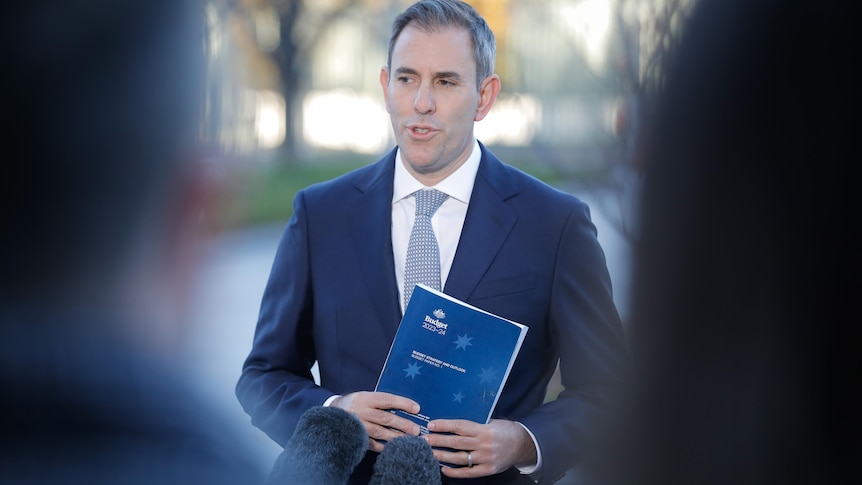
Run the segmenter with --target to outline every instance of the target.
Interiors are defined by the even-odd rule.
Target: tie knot
[[[416,200],[416,216],[423,215],[427,217],[431,217],[439,207],[448,197],[446,194],[435,189],[425,189],[414,192],[414,196]]]

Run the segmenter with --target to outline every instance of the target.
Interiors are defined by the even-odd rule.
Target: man
[[[529,331],[489,424],[457,420],[433,420],[426,436],[440,462],[467,466],[442,468],[444,483],[531,483],[552,483],[576,463],[594,417],[604,405],[605,393],[617,380],[623,353],[623,338],[604,258],[586,204],[504,164],[474,138],[473,123],[485,118],[502,87],[494,71],[495,39],[485,21],[468,4],[451,0],[423,0],[408,8],[394,21],[387,64],[379,76],[398,146],[377,163],[299,192],[294,203],[294,214],[281,240],[263,300],[253,345],[237,386],[237,396],[255,424],[284,445],[304,409],[323,404],[341,407],[360,416],[371,438],[366,459],[355,469],[351,483],[367,483],[381,444],[403,433],[417,435],[420,427],[386,410],[420,411],[418,403],[395,395],[373,392],[411,290],[407,258],[416,201],[412,193],[432,187],[446,195],[431,221],[439,246],[440,282],[444,292],[483,309],[529,326]],[[559,360],[565,389],[554,402],[543,404],[547,385]],[[319,364],[320,386],[312,380],[311,366]]]
[[[264,469],[201,395],[183,372],[181,356],[186,291],[190,290],[194,251],[208,186],[190,162],[197,140],[204,90],[203,13],[195,1],[159,0],[136,2],[50,0],[4,3],[0,17],[0,44],[4,50],[2,142],[5,157],[0,170],[0,385],[4,412],[0,417],[0,482],[22,484],[261,484]]]

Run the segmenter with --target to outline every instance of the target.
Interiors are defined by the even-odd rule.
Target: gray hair
[[[486,22],[473,7],[463,1],[455,0],[420,0],[409,7],[394,20],[389,40],[387,66],[391,68],[392,54],[396,41],[405,27],[410,23],[425,32],[433,32],[449,27],[458,27],[467,30],[470,34],[474,50],[473,55],[476,64],[477,88],[486,77],[493,74],[496,54],[496,41],[493,33]]]

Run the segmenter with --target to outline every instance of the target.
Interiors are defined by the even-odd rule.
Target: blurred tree
[[[245,60],[238,75],[249,78],[245,84],[254,89],[276,90],[283,95],[285,106],[285,138],[281,149],[288,160],[294,155],[298,141],[301,95],[308,86],[313,53],[332,26],[345,17],[360,10],[373,16],[389,17],[411,2],[410,0],[239,0],[210,0],[215,4],[229,5],[232,11],[231,30]],[[678,46],[686,18],[696,0],[606,0],[613,13],[609,53],[612,63],[607,67],[597,68],[590,63],[583,46],[566,45],[565,77],[558,72],[542,82],[554,84],[553,78],[565,83],[570,91],[573,77],[593,87],[602,96],[618,94],[621,100],[612,120],[614,140],[623,146],[621,161],[637,167],[637,146],[643,119],[662,84],[663,66]],[[506,47],[508,31],[514,28],[512,14],[515,5],[523,5],[519,0],[468,0],[489,19],[498,35],[498,72],[512,70],[506,77],[509,86],[517,87],[523,83],[524,70],[513,69],[511,55]],[[545,17],[561,9],[571,10],[590,1],[551,3],[533,10],[533,19],[551,27],[560,23]],[[572,43],[571,37],[561,32],[557,36],[565,43]]]
[[[303,42],[294,35],[294,29],[305,6],[302,0],[271,0],[272,5],[278,15],[279,20],[280,42],[272,54],[281,75],[281,84],[282,92],[285,98],[286,115],[285,139],[281,149],[288,155],[283,160],[290,160],[296,145],[295,130],[296,95],[301,81],[301,67],[306,60],[301,50]]]
[[[641,143],[650,127],[648,120],[658,97],[663,89],[668,64],[680,46],[686,25],[696,0],[616,0],[616,6],[613,10],[614,39],[610,44],[610,87],[607,79],[602,79],[599,85],[604,89],[612,89],[620,94],[611,122],[616,146],[606,152],[609,168],[605,184],[612,196],[598,197],[595,207],[623,237],[631,241],[637,236],[637,221],[634,217],[643,169],[641,157],[642,149]]]
[[[222,50],[230,50],[235,57],[224,61],[227,71],[214,74],[215,82],[231,81],[231,85],[213,86],[213,111],[228,119],[247,117],[256,110],[252,101],[241,93],[244,88],[253,91],[269,91],[279,93],[284,98],[284,140],[278,148],[280,152],[279,160],[290,161],[295,155],[302,93],[308,86],[307,76],[315,47],[331,25],[354,8],[379,8],[380,0],[209,0],[214,17],[209,27],[214,35],[219,35],[217,42]],[[253,118],[220,127],[227,144],[245,151],[258,143],[248,124]]]
[[[686,21],[696,0],[618,0],[618,5],[614,12],[615,31],[618,37],[615,43],[614,62],[615,71],[624,99],[614,117],[614,131],[626,148],[623,153],[623,162],[632,165],[640,171],[639,140],[643,129],[649,128],[642,122],[649,112],[664,84],[666,65],[679,47]]]
[[[286,121],[285,140],[281,148],[283,155],[282,160],[288,162],[293,158],[297,144],[297,133],[296,124],[301,100],[299,95],[305,87],[305,76],[312,61],[310,57],[315,47],[327,30],[330,25],[356,7],[378,8],[379,1],[367,0],[329,0],[324,2],[307,0],[257,0],[269,3],[276,11],[279,19],[280,41],[272,53],[273,58],[278,67],[281,78],[281,85],[287,112]]]

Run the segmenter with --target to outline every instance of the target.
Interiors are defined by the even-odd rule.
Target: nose
[[[432,86],[424,85],[426,86],[420,86],[417,90],[414,101],[414,110],[419,114],[429,114],[433,113],[435,109],[435,105]]]

